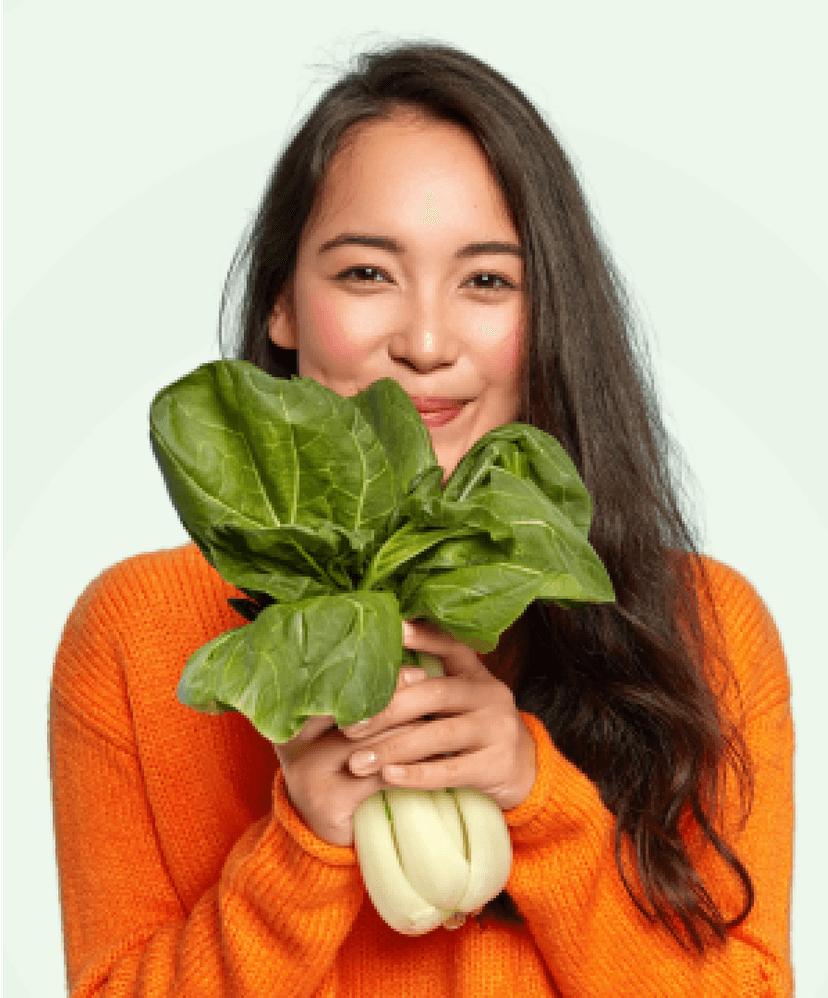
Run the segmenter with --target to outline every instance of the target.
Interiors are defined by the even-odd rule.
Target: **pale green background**
[[[184,541],[147,445],[147,409],[154,391],[217,352],[214,321],[224,273],[285,137],[356,49],[382,39],[425,35],[467,48],[509,76],[545,113],[576,163],[607,242],[631,286],[648,332],[671,424],[696,472],[707,523],[706,551],[738,567],[758,588],[777,621],[790,661],[797,742],[797,821],[792,943],[799,996],[828,996],[824,777],[823,704],[828,687],[821,623],[828,600],[828,476],[825,465],[828,257],[826,253],[826,6],[819,2],[529,2],[492,3],[422,0],[391,15],[391,6],[344,3],[126,3],[28,0],[4,6],[4,861],[5,998],[62,994],[64,987],[46,756],[46,704],[51,663],[64,619],[88,580],[118,558]]]

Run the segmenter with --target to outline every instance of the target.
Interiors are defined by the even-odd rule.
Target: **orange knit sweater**
[[[578,997],[777,996],[790,994],[789,899],[792,858],[792,727],[786,664],[776,628],[758,595],[740,575],[718,562],[708,561],[745,704],[744,729],[756,768],[755,805],[745,829],[728,837],[754,879],[755,908],[723,946],[700,957],[681,948],[659,922],[650,924],[632,903],[615,867],[612,820],[592,783],[557,751],[537,718],[523,715],[537,745],[538,777],[529,798],[505,816],[513,842],[513,865],[507,889],[525,918],[521,927],[471,919],[461,928],[413,938],[397,935],[380,920],[364,890],[354,851],[322,842],[305,826],[289,802],[272,747],[241,714],[202,715],[177,703],[176,688],[185,660],[200,645],[242,621],[225,601],[234,592],[191,545],[129,559],[102,574],[85,590],[69,618],[57,654],[50,701],[50,762],[68,985],[72,996],[185,996],[249,998],[264,996],[415,996],[557,995]],[[700,857],[696,868],[728,916],[741,908],[741,895],[710,850]]]

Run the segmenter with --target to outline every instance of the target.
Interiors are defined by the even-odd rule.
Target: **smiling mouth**
[[[418,408],[418,411],[424,424],[431,427],[442,426],[455,419],[461,414],[465,406],[465,403],[460,402],[452,407],[434,410],[422,410]]]
[[[432,397],[410,396],[412,401],[417,409],[421,413],[434,412],[450,410],[455,410],[459,411],[470,399],[455,399],[444,397]]]

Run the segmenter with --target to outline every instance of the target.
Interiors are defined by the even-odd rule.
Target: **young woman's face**
[[[381,378],[391,377],[414,399],[429,430],[435,452],[446,479],[469,448],[490,429],[517,420],[523,316],[523,265],[518,239],[501,193],[475,140],[459,126],[409,117],[365,124],[329,165],[318,217],[307,224],[300,241],[292,289],[292,308],[280,299],[268,325],[270,337],[279,346],[298,350],[298,371],[347,398]]]

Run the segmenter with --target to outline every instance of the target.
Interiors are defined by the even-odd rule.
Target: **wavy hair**
[[[296,351],[278,348],[268,337],[268,318],[283,287],[290,288],[301,232],[319,205],[328,163],[355,134],[353,126],[408,110],[462,127],[477,140],[501,189],[525,254],[528,345],[522,370],[520,419],[556,437],[572,458],[592,498],[594,513],[589,540],[610,572],[617,603],[568,610],[536,600],[522,616],[526,641],[514,690],[517,706],[540,717],[558,749],[596,785],[603,803],[615,817],[615,861],[631,900],[652,923],[658,918],[683,947],[702,951],[746,918],[755,901],[751,877],[718,828],[724,812],[724,775],[728,766],[737,775],[742,826],[752,807],[753,772],[740,728],[726,716],[704,666],[719,661],[732,679],[685,485],[686,466],[663,423],[646,345],[636,326],[632,304],[592,218],[574,170],[548,124],[522,92],[489,65],[443,43],[421,42],[384,47],[358,55],[356,66],[328,88],[296,130],[273,169],[259,209],[236,252],[225,282],[219,322],[220,340],[230,312],[240,321],[234,354],[283,379],[298,373]],[[689,817],[741,881],[745,902],[739,915],[727,920],[694,868],[680,824]],[[490,915],[512,922],[522,917],[504,891],[486,907]],[[635,893],[621,856],[627,841],[648,906]],[[237,283],[243,284],[240,301],[230,302]]]

